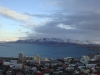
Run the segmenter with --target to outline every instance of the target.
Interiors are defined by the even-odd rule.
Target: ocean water
[[[23,56],[36,56],[38,53],[40,56],[41,57],[47,58],[45,57],[50,58],[61,58],[70,57],[79,58],[83,56],[84,55],[92,54],[100,52],[98,51],[91,51],[86,48],[74,46],[59,47],[47,46],[43,45],[29,44],[0,44],[0,57],[18,57],[18,53],[21,52],[25,55]]]

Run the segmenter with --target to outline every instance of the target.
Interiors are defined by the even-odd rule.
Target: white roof
[[[6,65],[10,65],[10,62],[5,62],[2,64]]]

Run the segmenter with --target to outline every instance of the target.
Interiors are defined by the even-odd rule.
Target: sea
[[[94,54],[98,53],[100,51],[94,51],[88,50],[88,49],[84,47],[72,46],[63,46],[65,47],[61,46],[62,47],[58,46],[50,46],[44,45],[30,44],[16,44],[6,43],[2,43],[4,44],[0,44],[0,57],[18,57],[18,55],[21,51],[24,55],[25,56],[36,56],[37,54],[40,55],[41,58],[64,58],[68,57],[81,58],[83,55]]]

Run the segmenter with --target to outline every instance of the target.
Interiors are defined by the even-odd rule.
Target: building
[[[24,54],[20,52],[18,56],[19,61],[23,61],[24,57]]]

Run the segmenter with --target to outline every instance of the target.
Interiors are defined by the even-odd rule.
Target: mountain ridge
[[[34,38],[36,39],[32,38],[34,39],[30,39],[20,40],[14,41],[11,43],[24,43],[37,44],[64,44],[62,45],[67,44],[71,44],[84,45],[85,44],[86,45],[91,44],[95,44],[87,40],[85,41],[74,40],[70,39],[66,39],[54,38]],[[9,42],[8,41],[8,43],[9,43]]]

